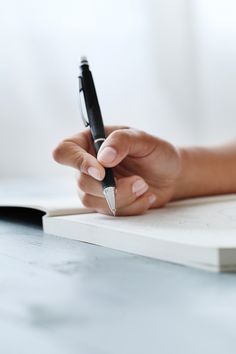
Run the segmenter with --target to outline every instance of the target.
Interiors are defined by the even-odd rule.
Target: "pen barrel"
[[[105,168],[105,176],[101,183],[102,183],[103,190],[104,189],[110,187],[116,187],[116,185],[112,170],[111,168]]]
[[[101,183],[102,183],[103,190],[104,189],[108,187],[116,187],[115,178],[114,180],[113,172],[111,168],[105,168],[105,176]],[[96,153],[97,154],[100,148],[103,143],[103,141],[99,141],[95,143],[94,144],[94,145]]]
[[[103,123],[102,116],[98,100],[92,74],[87,63],[81,66],[81,77],[84,96],[88,119],[92,137],[96,152],[97,154],[99,150],[106,137],[105,135],[105,131]],[[116,187],[114,176],[111,168],[105,168],[105,178],[101,181],[103,189],[110,187]]]
[[[92,136],[94,140],[102,138],[105,138],[105,131],[101,112],[94,83],[91,71],[89,69],[86,65],[82,72],[82,80],[84,95],[88,118]]]

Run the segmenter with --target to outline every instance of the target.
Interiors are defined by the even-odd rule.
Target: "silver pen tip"
[[[103,190],[103,191],[105,198],[108,204],[109,208],[113,215],[114,216],[116,215],[116,211],[115,198],[115,187],[108,187]]]
[[[116,209],[111,209],[111,211],[114,217],[115,215],[116,217]]]

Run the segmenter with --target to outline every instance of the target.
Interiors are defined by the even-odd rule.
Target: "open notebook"
[[[11,194],[0,195],[0,206],[12,206],[33,208],[44,211],[43,222],[43,228],[46,233],[99,245],[136,254],[176,263],[217,271],[236,271],[236,195],[220,196],[190,199],[183,201],[170,203],[164,208],[149,211],[145,215],[130,217],[114,217],[97,214],[83,207],[74,192],[65,198],[55,194],[49,196],[42,192],[35,195],[30,194],[26,198],[29,188],[14,198],[14,187]]]

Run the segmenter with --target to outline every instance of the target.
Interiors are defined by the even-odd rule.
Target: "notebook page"
[[[70,180],[46,180],[24,179],[22,180],[13,180],[1,181],[0,186],[0,207],[22,207],[36,209],[44,212],[49,216],[63,215],[78,214],[92,211],[83,206],[78,197],[76,189],[75,182]]]
[[[149,211],[145,215],[129,217],[112,217],[100,214],[84,215],[61,217],[69,223],[78,224],[79,231],[79,224],[85,224],[93,226],[97,233],[100,228],[104,228],[139,235],[150,238],[157,238],[180,243],[214,247],[236,247],[236,196],[231,196],[227,197],[223,197],[215,197],[203,198],[202,203],[200,198],[197,200],[192,200],[170,204],[164,208]]]

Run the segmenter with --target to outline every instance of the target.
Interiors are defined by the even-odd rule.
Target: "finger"
[[[87,130],[74,137],[65,140],[54,150],[53,155],[54,159],[58,162],[62,164],[71,166],[77,169],[83,173],[87,174],[98,180],[102,180],[105,176],[105,172],[104,168],[97,160],[92,154],[87,152],[92,150],[92,143]]]
[[[152,207],[156,200],[156,195],[149,192],[148,192],[146,193],[137,199],[130,205],[128,205],[118,209],[116,215],[119,216],[131,216],[144,214],[148,209]]]
[[[92,139],[91,136],[91,131],[88,127],[81,132],[67,139],[64,140],[67,141],[72,141],[79,145],[85,150],[89,152],[92,147],[92,153],[93,151],[95,155],[95,152]],[[121,126],[115,125],[113,126],[106,126],[105,129],[105,134],[106,136],[110,135],[113,131],[125,129],[131,129],[127,126]]]
[[[79,189],[83,192],[91,195],[94,196],[102,198],[103,196],[103,191],[101,182],[96,180],[88,175],[81,173],[79,173],[77,177],[77,184]]]
[[[132,203],[139,197],[147,191],[149,186],[141,177],[137,176],[131,176],[129,177],[121,178],[117,180],[116,187],[116,204],[117,208],[119,208]],[[88,176],[82,173],[79,177],[77,182],[79,187],[84,193],[92,195],[97,197],[104,198],[104,196],[102,188],[101,183]]]
[[[152,207],[156,200],[156,196],[153,194],[149,192],[147,192],[135,200],[132,204],[117,208],[116,215],[117,216],[127,216],[143,214],[146,210]],[[89,194],[83,193],[80,192],[79,194],[82,202],[85,207],[92,209],[98,212],[103,214],[112,215],[112,212],[111,212],[105,199],[103,198],[93,196]]]
[[[59,163],[66,165],[68,165],[80,170],[80,171],[89,175],[98,180],[104,179],[104,168],[98,162],[95,157],[95,152],[93,142],[92,142],[90,129],[85,129],[84,131],[65,140],[61,142],[55,150],[54,148],[53,155],[54,159]],[[128,129],[128,127],[118,126],[109,126],[104,129],[108,136],[112,131],[119,129]]]
[[[120,130],[113,131],[107,138],[102,145],[98,153],[97,159],[103,166],[110,167],[114,167],[119,163],[128,155],[134,157],[145,157],[155,149],[159,141],[159,139],[152,137],[152,136],[141,131],[138,131],[134,129],[118,129]]]

